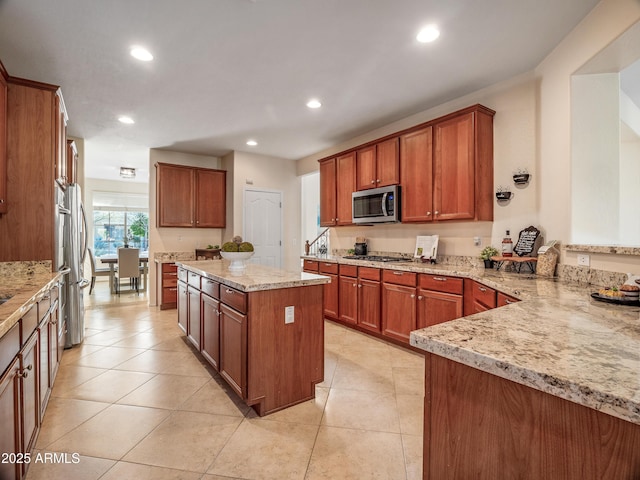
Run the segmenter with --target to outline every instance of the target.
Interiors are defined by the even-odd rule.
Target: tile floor
[[[86,302],[86,337],[83,344],[65,352],[35,451],[79,453],[79,463],[54,464],[32,463],[26,480],[91,479],[219,480],[224,479],[420,479],[422,467],[423,357],[326,321],[325,340],[325,381],[317,386],[316,399],[261,418],[239,400],[189,346],[176,325],[176,310],[163,311],[147,306],[146,297],[122,293],[119,299],[109,294],[107,285],[100,282]]]

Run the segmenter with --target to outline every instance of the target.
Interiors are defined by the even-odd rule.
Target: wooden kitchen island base
[[[324,380],[324,347],[323,284],[329,280],[325,277],[303,273],[294,274],[258,265],[248,265],[241,275],[228,273],[228,262],[216,260],[178,263],[178,323],[192,344],[239,396],[261,416],[280,410],[315,397],[315,385]]]
[[[598,411],[427,352],[425,369],[424,469],[423,478],[432,480],[457,479],[574,479],[578,480],[612,479],[619,480],[640,478],[640,426]]]

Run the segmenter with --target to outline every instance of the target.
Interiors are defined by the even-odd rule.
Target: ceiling
[[[149,148],[162,148],[190,153],[219,156],[237,150],[290,159],[302,158],[381,126],[534,68],[595,5],[597,0],[225,0],[112,0],[105,2],[78,0],[0,0],[0,57],[10,75],[61,85],[69,117],[68,134],[85,139],[85,176],[117,180],[120,165],[138,168],[137,181],[147,181]],[[434,43],[422,44],[414,39],[419,29],[430,22],[438,25],[442,35]],[[145,64],[128,55],[131,45],[145,45],[156,59]],[[318,98],[324,105],[315,111],[304,106],[310,98]],[[118,115],[130,115],[137,123],[127,126],[117,121]],[[253,148],[245,144],[250,137],[259,143]]]

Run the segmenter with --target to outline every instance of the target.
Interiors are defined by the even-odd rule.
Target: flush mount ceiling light
[[[153,60],[153,56],[148,50],[143,47],[137,46],[133,46],[130,50],[130,54],[135,58],[141,61],[147,62]]]
[[[430,24],[432,25],[428,25],[421,29],[416,38],[419,42],[424,43],[429,43],[434,41],[440,36],[440,32],[436,25]]]
[[[312,109],[316,109],[321,107],[321,105],[322,105],[320,101],[316,99],[310,99],[306,104],[307,107]]]
[[[120,176],[123,178],[127,178],[132,179],[130,178],[135,178],[136,174],[136,172],[135,168],[127,167],[120,167]]]
[[[253,140],[248,140],[246,143],[246,145],[251,146],[256,146],[258,145],[257,141]]]
[[[131,117],[127,116],[121,116],[117,118],[121,123],[128,124],[134,124],[135,122]]]

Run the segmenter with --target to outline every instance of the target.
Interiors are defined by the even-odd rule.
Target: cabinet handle
[[[486,292],[487,290],[487,289],[483,287],[479,287],[479,290],[482,292]]]
[[[376,182],[379,183],[382,181],[379,179],[377,179]]]
[[[429,211],[425,214],[428,216],[431,216],[431,211]]]
[[[169,291],[177,291],[177,287],[171,287],[173,288],[168,288]]]
[[[22,377],[23,378],[27,378],[29,374],[29,370],[30,372],[33,368],[33,366],[34,365],[30,364],[21,372],[18,375]]]
[[[440,277],[434,277],[432,278],[436,281],[440,281],[445,282],[448,280],[446,278]]]
[[[515,303],[515,302],[508,299],[505,299],[505,303],[507,304],[511,304]]]
[[[419,295],[418,298],[418,300],[422,300],[423,298],[423,296]]]
[[[362,285],[360,284],[359,283],[358,288],[362,288]]]
[[[234,291],[227,288],[226,290],[225,288],[226,293],[230,294],[234,294]]]
[[[411,298],[415,298],[415,294],[411,294],[410,296]]]
[[[354,283],[353,286],[354,287],[356,287],[358,285]]]
[[[371,180],[371,184],[374,184],[376,182],[373,180]]]
[[[177,272],[173,272],[175,273],[166,273],[166,275],[173,276],[177,276]]]
[[[4,203],[4,199],[0,199],[0,204],[3,204]]]
[[[435,215],[439,215],[439,211],[436,210],[434,213]]]

